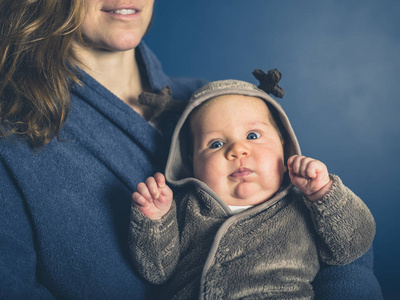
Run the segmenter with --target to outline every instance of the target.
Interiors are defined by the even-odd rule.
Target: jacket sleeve
[[[136,269],[142,277],[151,283],[156,284],[161,284],[166,282],[175,270],[179,259],[179,237],[176,213],[176,206],[173,200],[171,210],[160,220],[152,220],[144,216],[133,204],[131,210],[131,217],[129,235],[129,247],[131,256]]]
[[[29,212],[20,193],[15,181],[2,161],[0,159],[0,262],[0,299],[55,299],[49,291],[38,282],[36,268],[37,261],[34,243],[34,235],[29,217]]]
[[[371,213],[363,201],[344,185],[338,176],[332,175],[333,183],[331,190],[321,201],[312,202],[305,200],[307,205],[310,209],[314,226],[318,234],[317,239],[319,255],[321,260],[325,263],[331,265],[344,265],[350,263],[364,254],[371,247],[375,234],[375,222]]]

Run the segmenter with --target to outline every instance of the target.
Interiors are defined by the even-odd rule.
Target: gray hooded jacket
[[[267,94],[250,83],[233,80],[226,80],[211,83],[200,89],[192,96],[175,129],[166,170],[167,181],[174,187],[175,200],[170,211],[161,220],[150,220],[132,206],[130,237],[130,249],[135,266],[142,276],[152,283],[164,285],[163,299],[313,299],[312,282],[319,269],[319,261],[334,265],[346,264],[359,257],[369,249],[375,234],[375,222],[370,212],[363,202],[342,183],[338,176],[332,175],[333,183],[331,191],[320,201],[310,202],[285,178],[281,188],[275,196],[267,201],[237,214],[233,213],[223,200],[205,184],[194,177],[188,154],[191,150],[187,120],[191,112],[205,101],[221,95],[236,94],[259,97],[272,106],[284,132],[285,146],[285,159],[295,154],[300,154],[300,148],[288,118],[279,104]]]

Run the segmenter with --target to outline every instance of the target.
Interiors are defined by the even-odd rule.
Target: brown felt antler
[[[164,86],[158,94],[148,92],[144,92],[139,95],[139,103],[143,105],[149,106],[153,111],[153,118],[158,118],[162,114],[167,111],[172,111],[181,112],[185,107],[187,103],[186,101],[174,100],[172,97],[172,91],[168,86]]]
[[[254,70],[253,73],[254,77],[259,80],[260,84],[258,87],[266,92],[266,93],[274,95],[274,96],[279,98],[283,98],[284,94],[284,91],[278,84],[282,76],[280,72],[277,69],[269,70],[267,74],[265,74],[262,70],[258,69]]]

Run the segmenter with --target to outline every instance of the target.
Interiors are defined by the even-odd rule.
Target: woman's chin
[[[109,51],[113,52],[117,52],[128,51],[134,49],[140,44],[141,40],[142,39],[136,38],[138,39],[131,38],[133,39],[120,39],[111,44],[111,42],[104,46],[103,48]]]
[[[85,37],[84,38],[85,45],[82,46],[87,46],[90,48],[100,50],[98,51],[119,52],[128,51],[136,48],[141,42],[142,36],[138,34],[134,34],[126,35],[117,34],[110,37],[110,36],[106,38],[102,37],[96,40],[91,40]]]

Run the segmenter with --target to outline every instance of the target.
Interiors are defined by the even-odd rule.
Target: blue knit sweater
[[[71,91],[71,111],[59,138],[38,151],[33,150],[23,142],[0,138],[0,299],[45,299],[49,298],[82,299],[144,299],[148,292],[148,286],[135,273],[129,258],[127,240],[131,199],[131,194],[136,184],[155,172],[163,170],[169,146],[169,139],[176,121],[176,115],[166,116],[162,121],[162,127],[166,133],[162,136],[132,109],[88,75],[82,72],[83,87],[76,86]],[[380,289],[372,272],[372,255],[368,253],[351,266],[330,268],[323,271],[318,278],[317,294],[349,299],[346,295],[369,295],[371,299],[380,299]],[[198,80],[167,77],[162,71],[159,63],[152,52],[142,43],[138,50],[139,59],[153,90],[158,91],[165,85],[170,85],[176,99],[188,99],[194,90],[205,82]]]

